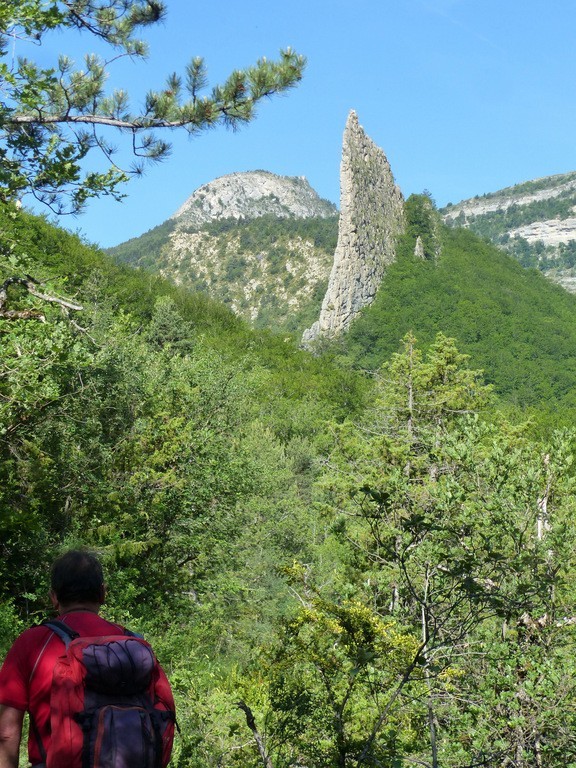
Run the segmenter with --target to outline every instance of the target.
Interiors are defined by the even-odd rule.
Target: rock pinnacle
[[[305,331],[302,340],[304,345],[322,336],[334,337],[345,331],[361,309],[372,302],[387,268],[395,259],[396,238],[404,231],[404,213],[402,193],[396,185],[387,159],[384,153],[366,134],[360,125],[355,111],[350,111],[344,133],[340,176],[341,198],[338,238],[331,274],[318,321]]]

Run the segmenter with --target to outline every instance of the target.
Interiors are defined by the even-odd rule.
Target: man
[[[16,639],[0,671],[0,768],[17,768],[24,713],[29,712],[30,724],[28,752],[32,766],[44,765],[51,741],[50,702],[53,681],[52,676],[57,661],[66,652],[63,640],[49,627],[41,625],[27,630]],[[58,620],[82,637],[126,636],[124,628],[100,618],[99,612],[105,598],[105,588],[102,567],[94,555],[84,550],[72,550],[59,557],[52,566],[50,598],[57,614]],[[161,705],[167,711],[173,712],[174,706],[169,684],[161,668],[157,666],[157,686],[155,690],[160,692]],[[169,753],[171,743],[164,748]]]

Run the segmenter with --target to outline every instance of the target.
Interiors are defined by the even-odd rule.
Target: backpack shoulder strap
[[[63,622],[56,619],[42,622],[42,625],[47,627],[50,629],[63,641],[66,648],[67,649],[71,641],[79,636],[80,634]]]
[[[42,626],[45,626],[49,628],[60,637],[67,647],[72,640],[80,636],[79,633],[74,630],[68,625],[57,619],[52,619],[42,622]],[[143,635],[132,631],[126,628],[122,628],[123,630],[124,636],[141,639],[145,639]]]
[[[126,628],[122,628],[124,629],[124,634],[125,636],[139,639],[144,640],[144,636],[140,633],[136,633]]]
[[[72,639],[80,635],[63,622],[55,619],[42,622],[41,626],[45,626],[54,632],[64,643],[66,650]],[[29,713],[29,717],[30,727],[38,746],[44,764],[46,761],[46,750],[41,738],[39,729],[31,713]],[[37,658],[30,677],[30,683],[46,647],[48,641],[46,641]]]

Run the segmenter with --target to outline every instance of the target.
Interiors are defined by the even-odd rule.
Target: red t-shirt
[[[50,694],[53,670],[58,657],[64,654],[64,643],[50,628],[38,626],[27,630],[18,637],[8,653],[0,672],[0,704],[29,712],[46,751],[50,742]],[[118,625],[110,623],[91,611],[73,611],[58,618],[84,637],[124,634],[123,628]],[[40,764],[43,759],[33,728],[31,726],[28,744],[29,759],[32,765]]]

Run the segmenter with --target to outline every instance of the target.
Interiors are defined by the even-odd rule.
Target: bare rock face
[[[273,215],[280,218],[291,218],[326,217],[333,216],[336,212],[335,206],[326,200],[322,200],[312,188],[306,178],[280,176],[264,171],[252,171],[235,173],[221,177],[197,189],[185,202],[172,217],[176,222],[177,228],[199,228],[212,221],[225,218],[242,219],[253,219],[266,215]]]
[[[447,226],[463,226],[490,240],[526,265],[538,268],[551,280],[558,283],[571,292],[576,293],[576,269],[573,256],[576,252],[576,171],[539,178],[452,205],[450,203],[441,213]]]
[[[418,235],[416,241],[415,245],[414,252],[415,257],[421,260],[425,260],[426,256],[422,239],[420,235]]]
[[[530,244],[538,242],[542,242],[545,246],[551,246],[555,247],[564,243],[568,243],[572,240],[576,239],[576,217],[572,216],[564,219],[555,219],[539,221],[534,222],[509,230],[508,234],[512,238],[523,238]]]
[[[404,230],[404,200],[401,192],[396,185],[387,159],[383,151],[373,143],[359,124],[356,112],[350,111],[344,132],[341,168],[341,205],[338,240],[327,291],[323,302],[319,320],[304,332],[302,342],[307,344],[322,336],[334,337],[345,331],[361,309],[372,302],[387,268],[395,259],[395,246],[397,238]]]

